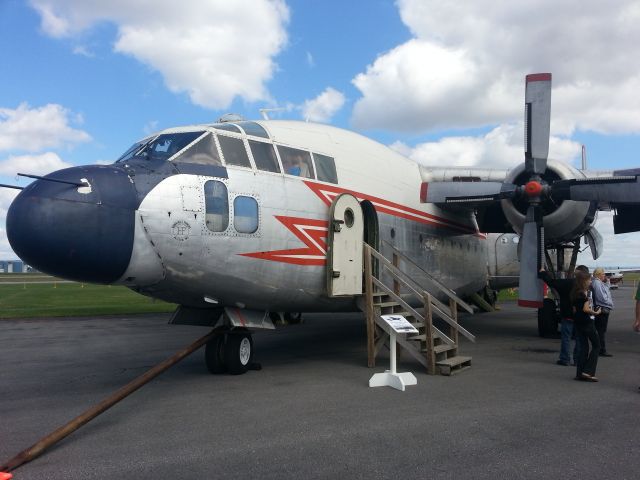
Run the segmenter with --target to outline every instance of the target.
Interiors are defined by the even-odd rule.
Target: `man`
[[[605,338],[608,322],[610,312],[614,307],[609,285],[606,280],[606,276],[603,268],[597,267],[594,271],[592,284],[593,302],[595,308],[600,307],[601,311],[600,315],[596,316],[595,321],[595,327],[600,340],[600,350],[599,355],[605,357],[614,356],[606,351]]]
[[[558,365],[567,366],[571,364],[571,357],[570,353],[571,341],[574,335],[573,310],[571,299],[571,293],[574,283],[574,278],[558,279],[553,279],[543,268],[538,275],[548,286],[554,290],[554,294],[559,299],[561,319],[561,345],[559,357],[556,362]],[[588,274],[589,270],[586,266],[582,265],[575,268]],[[573,359],[575,364],[578,354],[576,345],[573,352]]]

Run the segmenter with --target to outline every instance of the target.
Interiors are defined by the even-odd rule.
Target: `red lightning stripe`
[[[295,217],[279,216],[274,217],[288,228],[297,238],[307,246],[300,248],[261,252],[245,253],[239,255],[267,260],[299,265],[324,266],[326,262],[328,223],[326,220],[319,220]]]
[[[327,206],[330,206],[334,198],[338,195],[344,193],[349,193],[355,196],[359,201],[368,200],[375,206],[376,211],[389,214],[398,217],[438,227],[444,227],[459,231],[466,234],[479,234],[474,229],[466,225],[419,210],[369,195],[338,187],[329,185],[316,183],[309,181],[303,181]]]

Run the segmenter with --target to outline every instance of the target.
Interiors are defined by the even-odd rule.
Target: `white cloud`
[[[328,86],[322,93],[312,100],[306,100],[301,108],[302,108],[303,117],[309,121],[320,122],[328,122],[337,111],[341,109],[345,102],[345,96],[340,92]]]
[[[541,0],[534,3],[503,0],[462,0],[455,2],[436,0],[397,0],[401,17],[415,38],[381,55],[362,73],[353,78],[353,83],[362,93],[353,110],[353,123],[360,128],[391,128],[408,131],[474,127],[509,122],[521,118],[524,100],[524,76],[528,73],[553,72],[554,92],[552,103],[553,133],[568,135],[576,129],[589,130],[605,133],[640,133],[640,63],[630,61],[635,45],[640,44],[640,4],[632,0],[614,0],[605,3],[595,0],[558,2],[554,0]]]
[[[289,18],[289,12],[284,0],[185,0],[178,2],[171,0],[141,0],[134,2],[127,0],[31,0],[32,5],[40,14],[44,32],[54,37],[73,37],[100,22],[111,22],[117,26],[118,34],[114,46],[114,51],[131,56],[161,73],[168,89],[177,93],[186,92],[194,104],[216,109],[227,108],[236,97],[249,101],[268,100],[270,96],[266,86],[276,68],[274,57],[286,46],[287,38],[285,27]]]
[[[484,135],[474,136],[459,136],[445,137],[433,142],[426,142],[410,147],[400,142],[392,143],[391,148],[421,164],[434,167],[457,166],[472,166],[486,168],[512,168],[524,161],[523,136],[523,122],[513,124],[502,124]],[[568,139],[552,136],[550,140],[549,157],[555,159],[571,163],[576,161],[581,152],[581,145]]]
[[[38,175],[44,175],[60,169],[72,167],[73,165],[62,160],[56,153],[50,152],[46,152],[38,155],[31,155],[11,156],[4,160],[0,161],[0,175],[13,176],[17,173],[24,173]]]
[[[72,120],[70,111],[57,104],[50,104],[37,108],[31,108],[25,103],[21,103],[17,109],[0,108],[0,151],[16,150],[34,152],[47,148],[66,146],[88,141],[92,138],[85,132],[71,127],[70,121],[81,122],[81,117],[76,116]]]

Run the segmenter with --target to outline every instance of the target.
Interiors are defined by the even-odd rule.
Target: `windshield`
[[[151,141],[144,141],[135,144],[120,157],[119,162],[134,158],[142,158],[148,160],[167,160],[186,147],[206,132],[197,130],[196,132],[191,132],[164,134],[160,135]]]
[[[141,149],[141,147],[150,141],[151,140],[147,139],[146,140],[139,142],[137,142],[134,144],[119,157],[116,162],[120,162],[125,161],[131,158],[135,155],[137,151]]]

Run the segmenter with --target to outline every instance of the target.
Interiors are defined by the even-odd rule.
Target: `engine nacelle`
[[[549,199],[545,199],[541,202],[544,213],[543,221],[545,241],[547,245],[560,242],[571,241],[585,233],[595,221],[597,210],[597,204],[590,202],[586,202],[566,200],[558,204]],[[567,164],[549,159],[547,163],[547,168],[542,177],[543,182],[550,183],[557,180],[566,180],[586,177],[583,173]],[[525,201],[506,199],[500,201],[506,218],[517,233],[521,234],[528,205]],[[529,174],[525,172],[525,165],[521,164],[508,172],[505,182],[523,186],[529,179]]]

